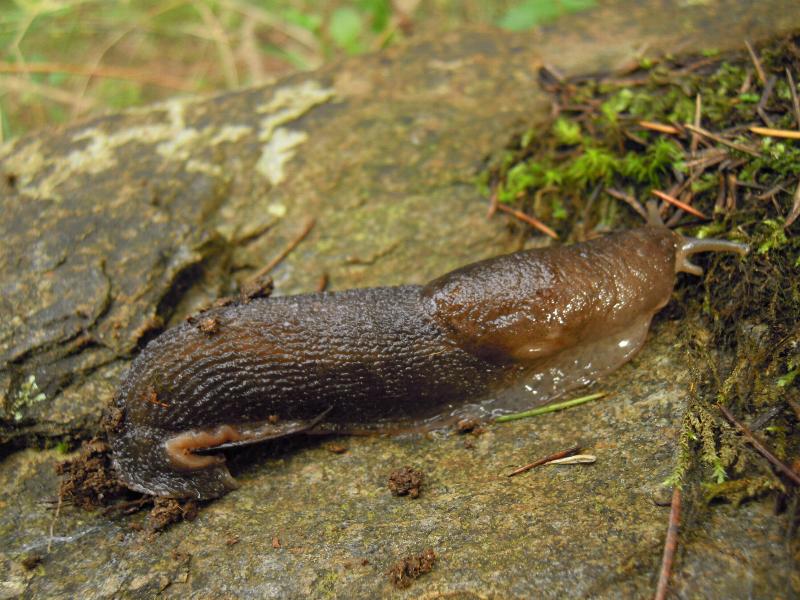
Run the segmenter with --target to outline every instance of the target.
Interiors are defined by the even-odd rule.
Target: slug
[[[109,432],[114,462],[122,482],[132,489],[157,496],[210,499],[238,487],[218,450],[308,431],[324,426],[341,427],[424,419],[451,411],[464,404],[500,397],[506,389],[527,389],[530,404],[539,404],[572,387],[589,383],[628,361],[643,344],[653,315],[668,303],[678,271],[701,275],[702,269],[688,260],[693,253],[710,251],[746,253],[746,246],[731,241],[686,239],[658,223],[569,246],[517,252],[467,265],[421,286],[409,285],[254,299],[211,309],[153,339],[133,362],[115,397],[116,419]]]

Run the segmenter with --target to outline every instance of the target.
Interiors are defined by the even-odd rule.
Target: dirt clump
[[[182,501],[171,498],[155,498],[153,507],[148,516],[148,529],[152,532],[162,531],[173,523],[184,520],[191,521],[197,516],[199,508],[196,500],[188,500]]]
[[[406,556],[392,566],[388,573],[389,580],[395,588],[401,589],[408,588],[412,583],[416,579],[422,575],[431,571],[437,558],[436,554],[432,548],[427,548],[418,554]]]
[[[409,466],[405,466],[397,469],[390,474],[387,484],[392,493],[396,496],[403,496],[407,495],[413,498],[417,498],[420,494],[421,489],[424,479],[424,473]]]
[[[81,445],[80,453],[77,458],[59,463],[56,467],[56,471],[62,477],[59,489],[59,499],[87,510],[109,505],[113,501],[126,493],[126,488],[119,483],[112,465],[110,449],[107,443],[99,439],[95,438]]]

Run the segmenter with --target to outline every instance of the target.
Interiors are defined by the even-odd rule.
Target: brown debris
[[[418,498],[424,478],[424,474],[420,471],[416,470],[409,466],[405,466],[392,472],[389,477],[388,482],[388,487],[395,496],[403,496],[407,495],[413,498]]]
[[[457,432],[461,434],[469,433],[474,431],[480,424],[479,420],[475,418],[465,418],[458,421],[456,425]]]
[[[59,492],[59,498],[83,509],[88,510],[107,505],[113,500],[125,493],[125,489],[118,481],[112,466],[109,445],[99,439],[95,438],[82,445],[79,456],[75,459],[62,462],[56,466],[56,471],[61,477]]]
[[[118,432],[124,420],[125,414],[124,410],[114,406],[110,406],[105,409],[101,418],[100,425],[103,430],[107,432],[111,433]]]
[[[243,284],[240,291],[241,302],[246,303],[254,299],[261,298],[268,298],[274,290],[274,281],[272,277],[268,275],[264,275],[248,281]]]
[[[326,450],[334,454],[342,454],[347,452],[348,448],[341,444],[334,443],[330,443],[326,445]]]
[[[149,531],[154,532],[161,531],[173,523],[184,520],[191,521],[197,516],[199,507],[197,501],[193,500],[187,500],[183,501],[171,498],[159,498],[154,499],[154,505],[148,516],[148,527]]]
[[[388,572],[389,580],[394,587],[398,589],[404,589],[410,587],[413,581],[422,575],[431,571],[437,558],[436,554],[432,548],[427,548],[418,554],[406,556],[401,560],[394,564]]]
[[[274,549],[279,549],[283,546],[282,545],[278,536],[273,536],[271,544]]]
[[[531,463],[518,468],[508,474],[508,477],[516,476],[534,468],[548,463],[557,460],[574,455],[582,449],[577,445],[568,449],[554,453]]]
[[[204,334],[208,336],[212,336],[219,331],[219,321],[214,317],[209,316],[203,317],[197,322],[198,329]]]
[[[159,400],[157,392],[152,386],[148,390],[147,401],[153,404],[166,408],[169,405]]]

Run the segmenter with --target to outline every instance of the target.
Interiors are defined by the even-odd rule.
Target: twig
[[[686,124],[685,127],[691,131],[696,133],[706,138],[734,149],[751,155],[755,157],[760,157],[760,153],[750,147],[730,141],[700,127],[696,127],[692,125]]]
[[[538,75],[541,79],[545,79],[550,78],[558,84],[562,86],[566,85],[567,82],[564,76],[557,68],[552,65],[547,64],[543,64],[539,70]]]
[[[753,126],[749,128],[750,131],[759,135],[792,139],[800,139],[800,131],[777,129]]]
[[[747,93],[750,89],[752,85],[752,71],[749,69],[747,69],[744,79],[738,91],[739,95]]]
[[[539,220],[527,214],[503,204],[498,203],[497,208],[499,210],[515,217],[519,220],[525,222],[543,233],[554,239],[558,239],[558,236],[556,232]]]
[[[535,409],[518,413],[500,416],[495,419],[497,423],[513,421],[558,411],[580,405],[606,396],[608,392],[599,392],[593,394],[558,403],[551,404]]]
[[[694,127],[699,128],[701,127],[702,108],[702,97],[699,93],[696,95],[694,119],[693,123]],[[696,155],[699,142],[699,138],[697,132],[692,132],[690,146],[690,152],[692,156]]]
[[[795,83],[792,76],[791,72],[787,66],[785,70],[788,82],[792,99],[794,114],[796,122],[798,128],[800,128],[800,102],[798,99]]]
[[[765,425],[779,414],[786,408],[781,405],[777,404],[760,415],[751,421],[751,429],[757,431],[761,430]]]
[[[680,487],[675,487],[673,491],[668,529],[665,542],[661,568],[655,596],[655,600],[665,600],[673,563],[677,547],[680,522],[681,496]]]
[[[789,228],[800,215],[800,180],[798,180],[798,185],[793,196],[793,204],[784,224],[784,229]]]
[[[766,113],[766,105],[772,93],[777,80],[776,76],[772,75],[769,78],[765,86],[761,97],[757,106],[756,111],[761,118],[768,127],[773,127],[773,124]]]
[[[800,420],[800,403],[790,398],[785,399],[787,402],[793,410],[798,420]]]
[[[736,205],[736,196],[737,178],[735,172],[732,170],[725,173],[727,197],[726,211],[731,212],[735,211]]]
[[[227,32],[225,28],[209,6],[204,3],[191,3],[190,5],[196,10],[202,19],[207,29],[210,38],[216,46],[222,73],[225,79],[228,88],[233,88],[239,85],[238,71],[236,66],[236,62]]]
[[[779,459],[761,443],[747,427],[735,419],[735,418],[728,408],[719,403],[717,406],[729,422],[738,428],[753,447],[776,467],[780,471],[784,474],[796,485],[800,486],[800,475],[799,475]]]
[[[122,28],[113,28],[105,43],[93,52],[93,56],[84,61],[83,66],[93,72],[98,69],[108,53],[127,36],[141,27],[143,23],[155,18],[184,4],[186,0],[175,0],[168,3],[158,3],[156,7],[146,12],[142,17]],[[91,75],[86,77],[76,90],[76,96],[85,101],[87,91],[92,79]],[[76,120],[83,110],[82,105],[75,105],[72,111],[71,118]]]
[[[648,220],[648,216],[647,212],[639,201],[632,196],[613,188],[606,188],[606,193],[615,198],[624,201],[632,208],[646,221]]]
[[[686,162],[685,165],[687,169],[693,169],[697,168],[703,171],[729,158],[729,151],[715,147],[711,147],[697,153],[697,158]]]
[[[232,9],[237,10],[248,18],[261,23],[272,28],[280,33],[304,46],[315,53],[319,52],[320,46],[319,42],[312,32],[300,26],[294,25],[276,16],[269,10],[250,5],[249,3],[243,0],[221,0],[220,4]]]
[[[667,228],[672,228],[676,227],[683,217],[683,210],[676,210],[674,214],[667,220],[665,224]],[[686,201],[682,200],[681,201],[686,203],[688,206],[692,199],[693,199],[693,195],[689,192],[686,197]]]
[[[325,291],[328,286],[329,280],[329,274],[325,272],[319,277],[316,289],[317,292],[321,292]]]
[[[56,522],[59,517],[62,504],[63,500],[63,494],[59,490],[57,506],[49,527],[49,533],[47,549],[48,555],[51,551],[54,534],[54,530]]]
[[[575,455],[551,461],[547,464],[558,465],[590,464],[591,464],[597,461],[596,455],[584,454]]]
[[[517,468],[506,476],[511,477],[521,474],[539,466],[543,465],[549,462],[575,454],[581,450],[580,446],[576,445],[566,450],[560,451],[549,455],[524,466]]]
[[[657,197],[699,218],[708,220],[710,218],[697,209],[682,201],[668,194],[658,190],[651,190],[651,193]]]
[[[494,186],[491,192],[490,197],[490,201],[488,210],[486,215],[487,219],[491,219],[497,211],[498,205],[498,195],[497,186]]]
[[[155,497],[151,496],[144,496],[141,498],[124,501],[105,507],[101,513],[105,516],[110,516],[120,514],[130,514],[139,510],[141,507],[154,502]]]
[[[291,240],[281,252],[260,270],[250,278],[250,282],[256,280],[262,277],[271,271],[287,257],[305,238],[309,233],[315,224],[315,219],[310,217],[303,228],[295,238]]]
[[[784,191],[789,192],[784,188],[785,180],[781,180],[781,181],[769,189],[760,194],[754,197],[759,201],[770,200],[779,192]]]
[[[760,61],[749,41],[745,40],[745,44],[754,66],[759,79],[763,86],[767,84],[767,78],[764,71]]]
[[[166,88],[182,91],[189,91],[194,87],[181,80],[167,76],[123,67],[113,67],[109,66],[89,68],[83,66],[59,63],[35,63],[21,64],[0,62],[0,73],[41,73],[45,74],[60,73],[92,77],[101,77],[134,81],[138,83],[147,83]]]
[[[677,135],[682,132],[676,127],[655,122],[647,121],[643,120],[638,122],[639,126],[640,126],[646,129],[656,131],[662,133],[668,134]]]
[[[48,100],[71,106],[76,110],[93,107],[95,103],[92,100],[83,98],[76,94],[62,90],[56,87],[38,83],[20,76],[13,76],[9,75],[2,78],[2,86],[5,91],[11,91],[25,93],[36,94]]]

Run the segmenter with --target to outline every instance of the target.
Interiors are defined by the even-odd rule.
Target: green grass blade
[[[608,392],[598,392],[596,393],[562,402],[550,404],[536,409],[502,416],[496,418],[494,422],[506,422],[518,420],[558,411],[580,405],[606,396]]]

